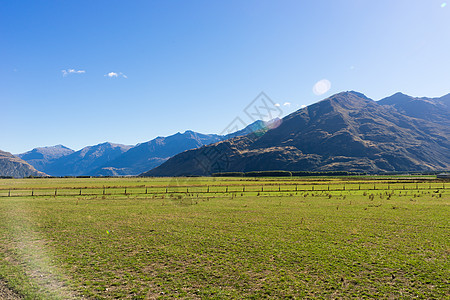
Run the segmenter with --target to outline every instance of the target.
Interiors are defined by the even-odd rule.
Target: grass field
[[[0,180],[0,279],[12,290],[27,299],[50,299],[89,298],[96,299],[211,298],[215,299],[244,298],[403,298],[450,299],[450,182],[443,183],[430,177],[415,178],[405,177],[345,178],[198,178],[184,179],[156,178],[10,179]]]

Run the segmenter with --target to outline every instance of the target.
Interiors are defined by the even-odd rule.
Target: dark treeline
[[[437,175],[443,173],[449,173],[450,171],[448,170],[435,170],[433,171],[412,171],[406,172],[408,171],[386,172],[382,172],[375,174],[378,175]]]
[[[363,175],[367,175],[364,173],[359,173],[343,171],[328,171],[324,172],[302,171],[254,171],[250,172],[225,172],[215,173],[211,176],[218,177],[286,177],[299,176],[297,177],[304,176],[342,176]]]

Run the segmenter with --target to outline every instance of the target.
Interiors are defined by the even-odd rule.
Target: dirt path
[[[1,279],[0,280],[0,299],[5,300],[12,300],[23,299],[23,298],[9,288],[8,287],[6,283]]]

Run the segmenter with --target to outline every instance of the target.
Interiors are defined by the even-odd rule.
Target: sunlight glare
[[[323,79],[319,81],[314,85],[313,90],[314,94],[319,96],[324,94],[329,91],[331,87],[331,83],[330,81],[326,79]]]

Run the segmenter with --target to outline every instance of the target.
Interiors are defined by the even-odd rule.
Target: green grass
[[[183,193],[133,194],[133,188],[124,195],[0,197],[0,277],[13,289],[28,299],[109,298],[145,299],[150,298],[210,298],[217,299],[240,298],[411,298],[436,299],[449,298],[450,210],[450,188],[437,190],[442,183],[429,181],[420,183],[424,189],[431,183],[433,189],[414,190],[415,183],[407,182],[410,191],[374,191],[370,190],[338,191],[277,192],[278,185],[297,181],[312,187],[313,183],[361,184],[369,187],[374,179],[356,178],[342,182],[336,178],[259,179],[215,178],[170,179],[112,178],[108,179],[42,179],[0,180],[0,188],[37,188],[90,187],[100,192],[103,186],[136,187],[135,193],[143,186],[191,185],[203,188],[209,185],[246,185],[248,191],[255,184],[274,185],[274,192],[259,191],[224,193]]]

